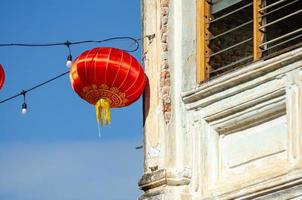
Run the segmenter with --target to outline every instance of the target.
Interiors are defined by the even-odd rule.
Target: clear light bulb
[[[26,108],[22,108],[21,114],[22,113],[24,116],[27,112],[27,109]]]
[[[67,60],[69,61],[66,62],[66,66],[69,68],[71,68],[72,64],[72,61]]]

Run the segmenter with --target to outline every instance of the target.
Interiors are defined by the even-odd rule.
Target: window
[[[266,37],[264,42],[260,46],[264,53],[264,56],[274,55],[281,51],[282,52],[289,50],[297,46],[301,45],[302,31],[302,1],[300,0],[277,1],[273,0],[266,0],[266,6],[261,9],[263,13],[262,17],[265,22],[262,26],[264,31],[266,32]]]
[[[210,0],[197,0],[197,81],[201,82],[207,79],[238,68],[260,59],[266,59],[297,47],[301,46],[302,38],[302,24],[300,19],[302,19],[302,0]]]

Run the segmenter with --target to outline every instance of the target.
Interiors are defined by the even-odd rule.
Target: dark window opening
[[[263,10],[263,15],[265,23],[263,30],[265,33],[265,40],[262,46],[263,51],[265,56],[274,56],[297,47],[302,46],[302,1],[300,0],[274,1],[276,0],[266,0],[266,4]]]
[[[209,62],[210,67],[211,65],[210,77],[232,70],[252,61],[253,57],[253,4],[252,0],[243,0],[229,6],[214,13],[213,10],[210,22],[210,27],[209,31],[211,36],[209,43],[209,48],[211,52]]]

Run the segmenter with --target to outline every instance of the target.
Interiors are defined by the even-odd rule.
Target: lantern
[[[4,83],[5,79],[5,74],[2,66],[0,63],[0,91]]]
[[[98,123],[102,125],[106,125],[110,123],[110,108],[114,108],[126,106],[132,103],[138,99],[142,93],[145,87],[147,79],[142,67],[136,59],[128,53],[119,49],[106,47],[101,48],[96,48],[83,52],[74,62],[70,71],[70,78],[71,84],[75,92],[83,99],[87,101],[87,102],[96,106],[96,114]]]

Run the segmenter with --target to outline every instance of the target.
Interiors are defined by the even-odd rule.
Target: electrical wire
[[[29,92],[38,88],[55,80],[69,73],[69,71],[67,71],[48,80],[38,84],[26,90],[22,90],[21,92],[10,97],[0,101],[0,104],[13,99],[18,97],[19,96],[23,96]]]
[[[88,40],[71,42],[67,40],[66,42],[45,43],[0,43],[0,47],[8,47],[12,46],[27,47],[42,47],[61,46],[67,46],[68,48],[73,45],[77,45],[91,43],[101,43],[108,42],[116,40],[130,40],[134,43],[136,44],[135,48],[130,50],[124,49],[122,50],[129,52],[133,52],[137,51],[139,47],[139,42],[137,42],[143,38],[139,38],[137,39],[132,37],[122,36],[120,37],[113,37],[101,40]],[[149,36],[144,36],[147,37]]]

